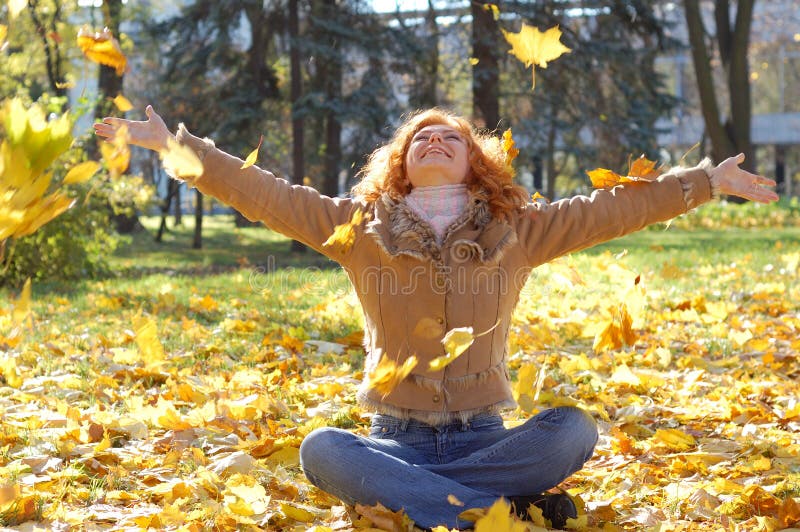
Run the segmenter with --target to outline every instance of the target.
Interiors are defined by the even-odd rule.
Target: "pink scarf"
[[[413,188],[409,194],[405,197],[407,205],[411,208],[413,212],[430,224],[437,238],[437,242],[441,245],[446,229],[460,216],[467,204],[469,196],[465,184],[456,184],[454,185],[444,185]]]

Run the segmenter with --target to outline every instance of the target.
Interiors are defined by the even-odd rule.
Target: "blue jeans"
[[[421,422],[380,415],[374,415],[369,438],[336,428],[323,428],[312,431],[304,440],[300,448],[301,465],[311,483],[350,504],[374,505],[379,502],[393,511],[402,509],[421,527],[468,527],[472,524],[456,517],[465,509],[490,506],[501,496],[534,495],[550,489],[581,468],[591,456],[598,437],[596,424],[588,414],[578,408],[561,407],[545,411],[512,429],[505,429],[500,415],[478,415],[466,423],[457,422],[441,426],[431,426]],[[465,505],[457,506],[447,501],[451,494]]]

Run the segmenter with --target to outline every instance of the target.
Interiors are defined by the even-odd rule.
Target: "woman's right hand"
[[[111,117],[104,118],[102,122],[94,124],[95,135],[111,140],[122,126],[127,126],[128,132],[128,143],[155,151],[160,151],[166,148],[168,139],[174,137],[167,127],[162,118],[153,110],[152,106],[148,105],[145,111],[148,119],[144,121],[135,121]]]

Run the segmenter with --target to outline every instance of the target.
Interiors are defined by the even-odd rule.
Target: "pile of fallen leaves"
[[[169,283],[122,289],[113,281],[94,283],[83,304],[58,296],[31,297],[29,288],[0,306],[0,507],[0,525],[37,524],[42,529],[304,530],[313,527],[318,531],[376,527],[410,529],[408,517],[377,508],[352,509],[308,484],[298,466],[298,448],[305,435],[319,426],[339,426],[365,435],[370,417],[354,404],[363,356],[355,295],[329,294],[313,305],[305,304],[304,286],[278,295],[278,309],[261,313],[262,292],[234,298],[217,288],[178,299]],[[624,258],[607,254],[563,259],[538,269],[523,293],[510,338],[510,364],[520,408],[505,415],[510,426],[547,407],[574,403],[594,413],[602,436],[593,460],[562,486],[578,500],[581,512],[568,526],[578,530],[777,530],[797,525],[800,515],[800,416],[798,244],[788,243],[775,252],[773,268],[750,269],[747,263],[697,266],[692,272],[670,265],[643,272],[630,271]],[[482,530],[539,530],[546,521],[516,522],[501,505],[483,512]],[[466,330],[453,333],[447,357],[455,357],[474,334]],[[675,289],[688,276],[701,277],[708,287],[700,294]],[[225,286],[247,285],[246,274],[238,273]]]

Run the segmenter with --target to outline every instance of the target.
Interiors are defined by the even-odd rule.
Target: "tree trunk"
[[[181,193],[181,187],[179,183],[176,190],[174,205],[174,216],[173,227],[177,226],[182,225],[182,216]]]
[[[194,234],[192,248],[195,249],[202,249],[202,234],[203,212],[203,196],[200,192],[196,190],[195,222]]]
[[[425,42],[424,49],[421,55],[419,67],[419,73],[415,81],[412,105],[418,108],[428,108],[435,107],[438,101],[437,94],[437,84],[439,64],[439,52],[438,48],[439,38],[439,32],[437,20],[437,12],[434,5],[433,0],[428,0],[428,8],[425,20],[426,31],[424,37]]]
[[[755,0],[738,0],[734,28],[730,28],[730,0],[715,0],[714,11],[716,26],[716,40],[727,79],[727,86],[730,105],[728,114],[729,120],[723,125],[717,98],[701,14],[699,0],[685,0],[684,7],[700,101],[707,134],[711,143],[712,158],[717,162],[741,152],[746,156],[743,167],[753,172],[755,167],[754,152],[751,139],[752,110],[748,59],[749,39]]]
[[[472,68],[473,111],[475,123],[480,127],[485,127],[491,129],[498,128],[500,119],[499,114],[499,33],[498,27],[493,15],[493,10],[489,7],[492,3],[485,0],[473,0],[471,4],[472,26],[472,55],[477,62]]]
[[[339,192],[339,173],[342,155],[341,144],[341,124],[335,108],[342,97],[342,63],[340,45],[336,36],[325,30],[326,38],[329,51],[320,68],[322,87],[324,88],[326,109],[325,114],[325,149],[323,157],[324,174],[321,192],[326,195],[333,197],[337,196]],[[331,21],[337,19],[337,7],[336,0],[323,0],[322,9],[324,20]]]
[[[161,207],[161,218],[159,228],[155,237],[155,242],[160,243],[163,241],[163,235],[167,228],[166,220],[173,200],[177,194],[180,186],[179,182],[170,178],[167,184],[167,193]]]
[[[299,13],[298,0],[288,0],[288,27],[290,42],[290,74],[291,78],[290,91],[290,97],[292,104],[292,182],[296,184],[302,184],[305,173],[304,132],[304,120],[297,110],[297,106],[302,96],[302,79],[299,25]],[[307,247],[300,242],[293,239],[290,250],[297,252],[305,252]]]

